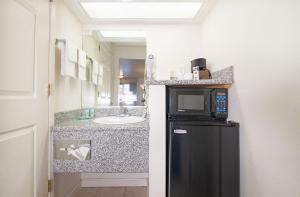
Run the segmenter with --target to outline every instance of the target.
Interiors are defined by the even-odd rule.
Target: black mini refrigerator
[[[168,113],[167,126],[167,197],[239,197],[239,124],[235,122],[228,122],[223,118],[219,120],[212,118],[204,118],[203,116],[191,115],[185,116],[182,109],[182,102],[180,103],[181,112],[180,116]],[[193,90],[189,89],[190,94],[184,94],[187,105],[193,102],[192,106],[203,106],[205,103],[197,105],[195,100],[189,100],[189,95],[191,99],[198,98],[192,95]],[[168,112],[174,111],[174,107],[179,107],[172,105],[168,105]],[[168,100],[175,100],[174,95]],[[207,99],[216,98],[207,96]],[[210,100],[210,104],[216,101]],[[208,106],[202,108],[208,109]],[[199,99],[200,103],[203,99]],[[171,104],[175,102],[167,102]],[[177,95],[182,97],[184,95]],[[201,91],[197,90],[196,93]]]

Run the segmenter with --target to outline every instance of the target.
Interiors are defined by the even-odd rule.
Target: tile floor
[[[71,196],[74,197],[147,197],[147,187],[104,187],[100,188],[80,188],[76,194]]]

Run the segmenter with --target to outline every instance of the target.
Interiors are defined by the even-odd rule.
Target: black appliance
[[[187,88],[183,87],[168,87],[168,117],[172,119],[184,119],[184,118],[188,119],[211,120],[226,120],[228,116],[228,93],[227,89],[207,88],[201,88],[191,87]]]
[[[200,71],[201,70],[206,70],[206,59],[204,58],[197,58],[199,59],[195,59],[191,61],[191,72],[193,72],[193,68],[196,67],[198,67]]]
[[[222,108],[221,112],[224,113],[223,104],[218,104],[219,100],[224,103],[227,109],[227,102],[228,98],[227,94],[227,90],[221,89],[188,88],[167,87],[167,110],[168,114],[167,127],[167,197],[239,197],[239,124],[234,122],[226,122],[227,110],[225,116],[220,119],[216,116],[217,106]],[[218,93],[222,93],[222,97],[217,97]]]

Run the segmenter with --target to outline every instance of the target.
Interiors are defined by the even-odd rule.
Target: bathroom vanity
[[[90,160],[79,161],[81,160],[55,158],[55,152],[54,155],[54,163],[53,165],[55,173],[137,173],[148,173],[148,167],[149,143],[148,139],[149,133],[148,119],[141,122],[126,124],[101,124],[94,122],[94,119],[82,120],[77,120],[81,110],[70,111],[56,114],[56,123],[53,129],[53,140],[54,144],[65,140],[90,140],[91,150]],[[107,108],[100,108],[96,109],[96,117],[108,117],[117,116],[119,112],[118,107],[111,107]],[[145,107],[134,107],[129,109],[129,114],[133,116],[143,117],[142,116]]]

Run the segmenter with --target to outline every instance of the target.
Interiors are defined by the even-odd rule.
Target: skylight
[[[201,2],[81,2],[82,6],[88,15],[88,16],[92,18],[103,19],[185,19],[194,18],[198,12],[202,4]]]
[[[111,38],[145,38],[146,36],[144,31],[114,31],[106,30],[102,30],[100,31],[102,36],[104,37]]]

